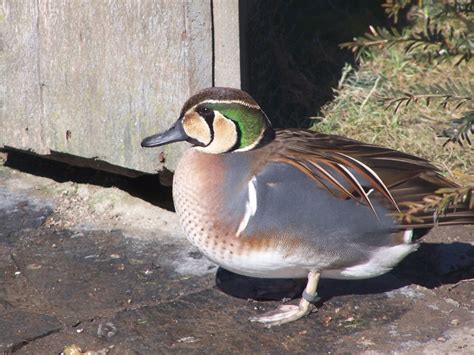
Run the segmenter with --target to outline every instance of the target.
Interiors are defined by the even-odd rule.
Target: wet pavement
[[[180,232],[175,215],[116,188],[68,182],[61,183],[0,166],[0,351],[24,354],[57,354],[72,345],[101,354],[218,353],[424,353],[474,353],[474,226],[461,226],[433,230],[419,249],[389,274],[371,280],[353,281],[322,280],[319,289],[321,300],[318,311],[297,322],[269,329],[248,321],[249,317],[276,307],[283,301],[296,303],[305,280],[263,280],[244,277],[217,268],[188,243]]]

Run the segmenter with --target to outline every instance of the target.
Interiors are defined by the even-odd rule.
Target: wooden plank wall
[[[0,11],[0,145],[63,158],[70,156],[103,162],[128,169],[132,176],[134,171],[155,172],[166,168],[172,171],[186,143],[165,147],[161,155],[159,149],[144,150],[140,146],[141,138],[169,127],[177,118],[182,104],[195,91],[213,85],[213,65],[212,0],[100,0],[3,0]],[[240,85],[240,75],[236,80],[236,73],[218,83],[234,86]],[[238,21],[238,11],[231,16],[231,21]],[[232,27],[225,25],[223,31],[235,31]],[[238,66],[238,58],[233,58],[234,65]],[[236,9],[237,0],[230,0]],[[234,35],[238,44],[238,31]],[[222,36],[229,41],[229,34]]]

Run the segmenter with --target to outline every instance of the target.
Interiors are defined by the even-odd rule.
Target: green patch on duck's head
[[[208,88],[191,97],[185,104],[181,114],[184,131],[190,137],[192,142],[199,146],[202,151],[216,154],[225,152],[251,150],[260,144],[267,133],[272,131],[270,122],[257,103],[246,93],[240,90],[228,88]]]

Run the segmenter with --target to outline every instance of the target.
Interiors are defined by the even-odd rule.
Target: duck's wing
[[[375,212],[373,205],[373,199],[383,197],[392,207],[394,214],[408,210],[405,202],[421,203],[426,196],[433,195],[439,188],[452,188],[458,186],[454,183],[441,176],[437,168],[424,159],[398,151],[373,145],[334,135],[327,135],[312,131],[293,129],[277,130],[270,154],[268,159],[272,161],[287,164],[299,170],[336,197],[343,199],[353,199],[365,204]],[[470,209],[466,203],[461,203],[455,208],[448,209],[444,216],[439,216],[437,224],[453,224],[474,223],[474,210]],[[420,227],[431,227],[435,222],[433,216],[434,210],[419,211],[412,223]]]

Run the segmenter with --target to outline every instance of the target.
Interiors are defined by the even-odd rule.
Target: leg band
[[[316,292],[314,295],[312,295],[306,292],[306,290],[304,290],[302,294],[302,298],[304,299],[311,304],[315,304],[316,303],[321,299]]]

